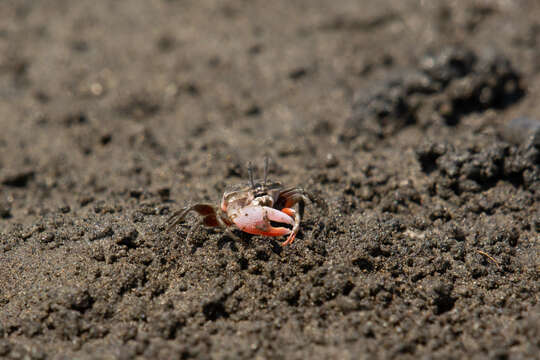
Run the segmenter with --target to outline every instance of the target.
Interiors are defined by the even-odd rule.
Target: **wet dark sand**
[[[538,358],[540,343],[539,273],[540,191],[540,60],[539,1],[456,1],[449,5],[415,1],[142,1],[103,1],[0,2],[0,358],[15,359],[121,358],[190,359],[512,358]],[[168,234],[163,224],[169,214],[187,204],[202,201],[216,204],[227,186],[247,181],[247,162],[262,171],[264,154],[271,156],[270,178],[299,186],[326,199],[328,212],[315,204],[308,205],[298,238],[291,246],[281,248],[280,239],[241,234],[238,241],[217,230],[200,228],[186,241],[194,216]]]

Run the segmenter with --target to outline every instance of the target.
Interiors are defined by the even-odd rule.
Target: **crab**
[[[281,183],[272,181],[267,178],[268,172],[268,158],[265,158],[264,175],[263,180],[254,180],[252,165],[248,165],[249,184],[237,185],[223,194],[219,208],[206,204],[201,203],[188,206],[172,214],[166,222],[169,232],[182,222],[188,213],[195,212],[202,217],[199,222],[209,227],[216,227],[228,230],[228,233],[235,237],[231,230],[236,228],[248,234],[270,236],[283,236],[288,235],[287,239],[280,244],[283,246],[290,245],[298,234],[306,202],[315,201],[321,205],[321,200],[299,187],[283,187]]]

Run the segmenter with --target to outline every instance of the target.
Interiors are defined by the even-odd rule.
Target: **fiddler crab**
[[[200,223],[210,227],[217,227],[227,230],[229,234],[236,238],[231,231],[231,227],[235,227],[244,232],[255,235],[274,236],[289,236],[281,245],[286,246],[293,242],[299,230],[306,202],[310,199],[325,207],[324,202],[298,187],[284,187],[278,182],[274,182],[268,179],[268,158],[265,158],[264,179],[255,181],[253,177],[253,170],[250,163],[248,167],[249,185],[238,185],[224,193],[219,208],[206,204],[194,204],[174,213],[166,222],[168,231],[170,231],[184,219],[189,212],[193,211],[202,216]],[[282,223],[286,226],[278,226]]]

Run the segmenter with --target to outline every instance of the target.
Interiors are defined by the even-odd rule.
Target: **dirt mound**
[[[372,358],[537,358],[540,351],[540,288],[540,115],[538,2],[453,2],[448,5],[403,2],[313,1],[195,2],[142,0],[129,2],[1,2],[0,12],[0,359],[118,358],[285,359]],[[298,237],[291,246],[280,247],[281,240],[235,232],[236,240],[221,231],[202,227],[191,231],[194,216],[167,233],[165,219],[184,205],[197,202],[217,204],[226,186],[248,182],[247,162],[261,172],[265,154],[271,158],[269,176],[288,185],[298,185],[323,199],[329,208],[308,204]]]

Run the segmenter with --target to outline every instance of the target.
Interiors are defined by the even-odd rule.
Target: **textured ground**
[[[317,359],[378,358],[537,358],[540,351],[540,101],[540,3],[536,1],[454,1],[450,2],[321,0],[281,1],[56,1],[0,1],[0,358],[16,359],[109,358]],[[192,201],[217,202],[226,186],[247,181],[247,161],[252,161],[260,172],[265,153],[271,157],[270,177],[308,190],[326,199],[328,211],[310,204],[298,240],[282,249],[279,240],[240,234],[236,241],[215,230],[200,229],[186,242],[191,220],[167,234],[163,225],[169,213]]]

